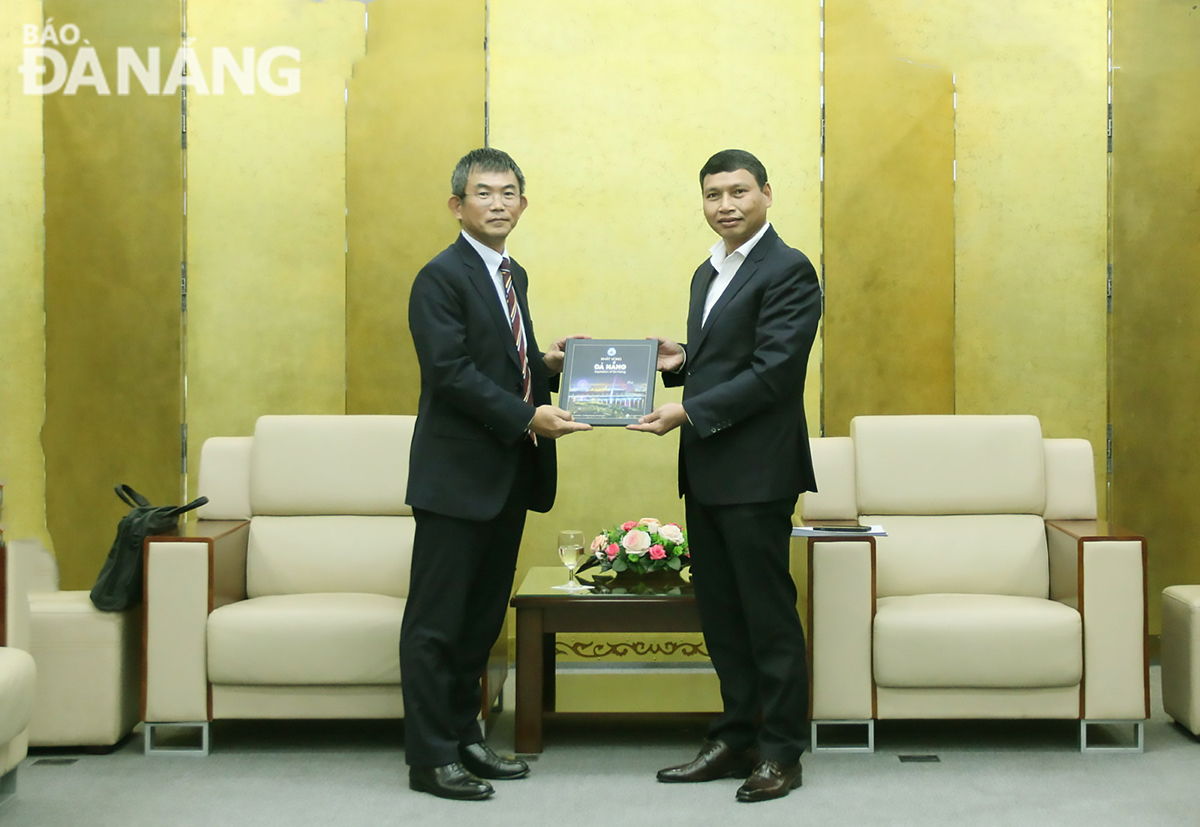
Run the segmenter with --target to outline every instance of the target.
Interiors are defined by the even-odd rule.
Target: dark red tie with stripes
[[[509,269],[509,260],[506,256],[501,263],[499,271],[503,281],[508,318],[515,342],[522,371],[522,388],[523,398],[526,403],[532,404],[531,381],[527,353],[525,334],[512,283],[512,275]]]

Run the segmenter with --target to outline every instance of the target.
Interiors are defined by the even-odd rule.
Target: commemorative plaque
[[[658,343],[657,339],[625,340],[568,339],[566,343],[564,369],[560,384],[560,407],[572,414],[574,420],[597,426],[621,426],[636,423],[640,417],[652,411]]]

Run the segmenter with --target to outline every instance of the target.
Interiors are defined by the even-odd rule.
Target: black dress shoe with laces
[[[409,785],[412,790],[426,792],[442,798],[457,800],[480,800],[488,798],[494,794],[493,787],[470,772],[461,763],[453,763],[436,767],[409,767]]]
[[[485,742],[479,742],[474,744],[459,746],[459,753],[462,763],[468,770],[479,778],[497,780],[510,780],[526,777],[531,770],[526,762],[512,757],[503,757],[493,752]]]
[[[660,782],[671,783],[686,783],[703,782],[726,778],[747,778],[760,761],[757,749],[737,750],[720,741],[706,741],[696,758],[689,763],[660,770],[657,774],[657,778]]]
[[[765,759],[755,767],[752,774],[736,793],[736,800],[743,802],[754,802],[781,798],[802,785],[802,768],[799,761],[791,765],[785,765],[769,759]]]

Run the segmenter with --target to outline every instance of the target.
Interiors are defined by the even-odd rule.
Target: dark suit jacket
[[[409,506],[464,519],[486,521],[498,515],[512,487],[524,452],[532,450],[525,432],[535,408],[522,400],[520,366],[512,332],[493,283],[480,256],[462,236],[420,270],[413,284],[409,305],[409,323],[420,367],[421,391],[410,457],[407,497]],[[528,275],[518,263],[510,260],[514,288],[525,326],[534,405],[550,403],[550,383],[534,334],[527,302]],[[536,447],[536,481],[529,495],[529,508],[547,512],[554,502],[556,479],[554,440],[541,439]]]
[[[814,268],[804,254],[786,245],[770,227],[750,254],[711,311],[706,325],[701,326],[703,307],[714,269],[706,260],[692,278],[685,366],[679,374],[663,373],[664,385],[684,385],[683,402],[689,418],[680,431],[679,490],[708,505],[729,505],[795,498],[805,490],[816,491],[803,404],[806,368],[821,312],[821,290]]]

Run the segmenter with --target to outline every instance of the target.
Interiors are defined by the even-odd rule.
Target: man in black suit
[[[663,434],[680,427],[679,490],[685,498],[693,581],[705,640],[720,682],[724,711],[711,723],[706,741],[695,761],[658,772],[661,782],[696,782],[731,777],[748,778],[736,793],[739,802],[780,798],[802,783],[800,757],[808,742],[808,684],[804,633],[796,607],[797,592],[789,570],[791,519],[799,493],[815,489],[803,403],[806,368],[821,312],[821,290],[814,268],[804,254],[786,245],[766,220],[773,197],[765,168],[752,154],[729,149],[712,156],[700,172],[704,214],[721,239],[692,277],[686,345],[660,338],[659,365],[666,386],[684,386],[682,402],[663,405],[629,428]]]
[[[451,178],[450,210],[461,223],[461,235],[417,273],[410,296],[409,323],[420,367],[421,391],[411,450],[407,496],[416,520],[409,594],[401,632],[400,652],[405,721],[405,750],[411,788],[451,799],[483,799],[494,794],[488,780],[521,778],[530,772],[525,762],[497,755],[485,743],[477,719],[481,701],[480,680],[505,615],[527,510],[548,511],[554,502],[556,483],[555,438],[574,431],[591,429],[550,403],[551,381],[562,371],[563,339],[545,354],[539,352],[529,314],[526,271],[507,255],[506,239],[527,206],[522,172],[505,152],[480,148],[461,158]]]

